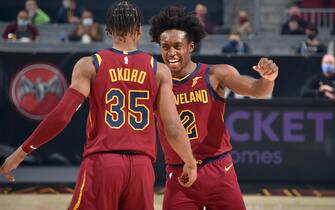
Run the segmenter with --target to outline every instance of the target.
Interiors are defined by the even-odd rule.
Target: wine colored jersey
[[[94,153],[118,151],[133,151],[141,154],[145,154],[154,160],[156,155],[156,137],[154,115],[154,109],[157,92],[157,86],[155,78],[155,74],[157,69],[157,62],[153,57],[146,53],[138,50],[130,52],[124,52],[112,48],[97,52],[92,57],[97,71],[95,79],[91,82],[91,89],[89,97],[89,114],[87,122],[87,141],[84,148],[84,156]]]
[[[202,64],[198,63],[196,69],[189,75],[181,79],[173,79],[173,91],[175,95],[177,108],[181,121],[187,131],[189,139],[191,143],[193,154],[197,160],[202,160],[206,158],[216,156],[231,150],[230,138],[224,124],[224,116],[225,102],[213,89],[209,82],[209,72],[210,66],[206,64]],[[179,164],[183,162],[175,152],[170,147],[164,134],[164,129],[161,121],[159,118],[159,130],[162,147],[165,155],[166,164]]]

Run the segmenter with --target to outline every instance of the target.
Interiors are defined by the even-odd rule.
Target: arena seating
[[[34,43],[14,43],[10,41],[0,40],[0,51],[43,52],[91,52],[111,46],[111,39],[106,35],[104,42],[87,44],[63,42],[59,39],[62,33],[70,34],[74,27],[73,25],[61,24],[50,24],[44,25],[38,27],[40,35],[39,40]],[[258,34],[243,38],[251,47],[253,55],[292,55],[294,52],[294,48],[297,47],[300,42],[306,38],[303,36],[283,36],[275,34]],[[221,54],[221,48],[227,43],[228,39],[227,35],[208,35],[202,42],[199,54],[204,55],[217,55]],[[157,45],[151,42],[151,39],[149,35],[149,25],[143,25],[143,34],[140,48],[154,54],[159,54],[159,49]],[[332,40],[330,36],[325,35],[320,37],[325,44]],[[0,26],[0,30],[2,32],[7,23],[1,21]]]

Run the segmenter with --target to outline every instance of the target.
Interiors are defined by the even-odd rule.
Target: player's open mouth
[[[170,63],[168,64],[177,64],[179,61],[180,60],[172,59],[167,61]]]
[[[174,69],[175,70],[179,68],[180,64],[180,60],[168,60],[168,65],[170,69]]]

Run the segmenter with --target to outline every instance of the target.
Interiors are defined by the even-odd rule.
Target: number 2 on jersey
[[[149,124],[149,110],[143,103],[142,105],[140,100],[149,100],[149,91],[137,90],[129,90],[128,95],[128,115],[127,120],[129,125],[135,130],[142,130],[146,128]],[[122,90],[115,88],[111,88],[106,95],[106,104],[110,104],[110,110],[105,110],[105,121],[109,127],[113,128],[113,129],[117,128],[121,128],[124,124],[126,120],[126,113],[124,109],[125,107],[126,97]]]
[[[193,112],[189,110],[182,110],[179,115],[181,122],[183,125],[188,135],[189,140],[192,140],[198,138],[198,133],[197,129],[195,116]]]

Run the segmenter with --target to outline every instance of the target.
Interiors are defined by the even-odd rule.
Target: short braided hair
[[[128,33],[132,34],[139,29],[142,23],[143,19],[142,13],[136,5],[125,0],[121,0],[114,3],[109,9],[107,13],[106,22],[106,30],[109,34],[123,37],[127,35]]]

